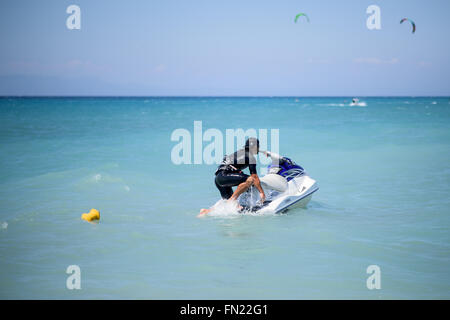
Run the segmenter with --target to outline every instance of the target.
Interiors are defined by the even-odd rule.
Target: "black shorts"
[[[231,172],[219,171],[215,178],[215,184],[217,188],[218,188],[223,199],[228,199],[232,196],[233,192],[232,187],[240,184],[244,182],[248,179],[249,175],[245,174],[241,172]]]

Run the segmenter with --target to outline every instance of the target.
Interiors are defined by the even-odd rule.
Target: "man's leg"
[[[199,215],[198,213],[197,217],[202,217],[206,215],[207,214],[212,211],[211,207],[210,209],[203,208],[202,210],[201,208]]]
[[[229,173],[225,174],[221,172],[216,177],[216,185],[220,190],[219,186],[222,187],[229,187],[234,186],[238,187],[232,195],[228,196],[229,200],[235,200],[253,184],[254,179],[250,176],[241,172],[237,172]]]
[[[233,191],[231,186],[223,186],[218,183],[218,180],[216,176],[215,180],[215,184],[221,195],[222,199],[226,200],[230,198],[233,194]],[[209,209],[203,208],[202,210],[201,208],[199,215],[196,217],[201,217],[206,215],[213,210],[210,207]],[[221,179],[223,183],[223,176],[221,176],[222,179]],[[229,181],[225,181],[228,182],[229,184]],[[218,174],[221,175],[221,173]]]
[[[215,184],[221,195],[222,199],[228,200],[226,199],[228,199],[233,195],[233,191],[231,186],[222,186],[218,184],[217,179],[215,179]]]
[[[229,200],[237,200],[238,197],[244,192],[253,184],[254,180],[251,176],[249,177],[248,177],[246,181],[238,185],[237,189],[235,191]]]

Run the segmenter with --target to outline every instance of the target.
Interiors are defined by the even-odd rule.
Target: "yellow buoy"
[[[98,220],[100,219],[100,215],[99,211],[93,208],[94,209],[91,209],[89,213],[84,213],[81,215],[81,219],[88,221]]]

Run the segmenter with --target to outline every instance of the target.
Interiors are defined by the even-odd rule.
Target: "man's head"
[[[259,140],[256,138],[252,137],[248,139],[247,140],[245,144],[245,150],[248,151],[253,154],[257,154],[259,151]]]

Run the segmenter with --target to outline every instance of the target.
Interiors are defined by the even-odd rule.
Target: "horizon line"
[[[307,96],[295,95],[0,95],[0,98],[353,98],[355,97],[368,98],[426,98],[430,97],[437,98],[450,98],[450,95],[374,95],[337,95],[339,96],[331,95],[330,96],[324,95],[305,95]]]

